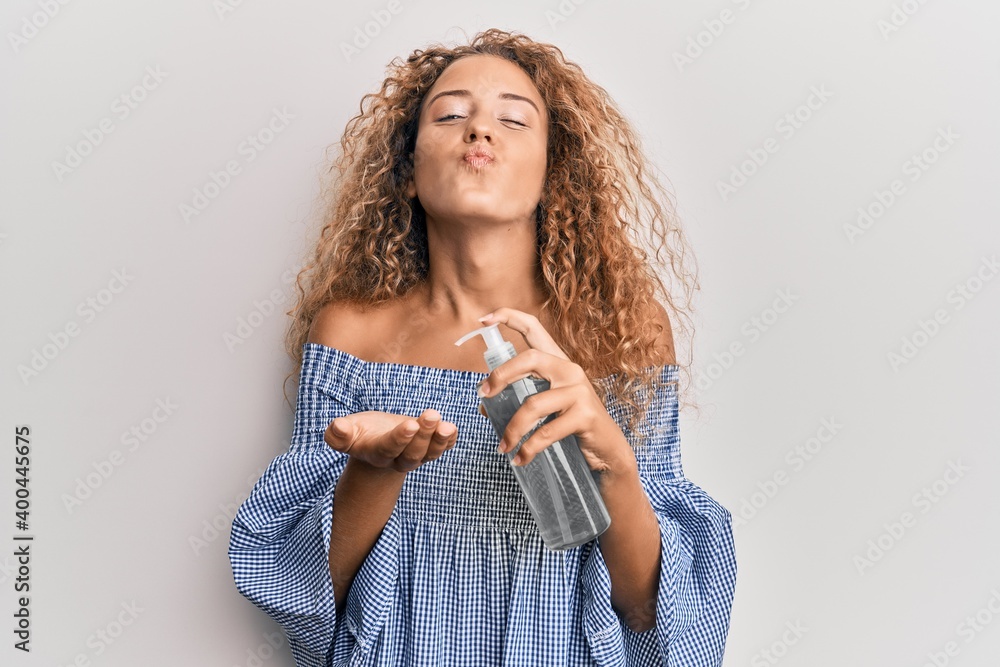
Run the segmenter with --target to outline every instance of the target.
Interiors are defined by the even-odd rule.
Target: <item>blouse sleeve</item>
[[[345,619],[338,619],[328,557],[332,521],[334,489],[349,456],[327,446],[323,438],[327,425],[336,417],[360,411],[346,385],[351,368],[330,369],[328,357],[304,356],[290,449],[271,462],[235,515],[228,552],[237,589],[284,628],[297,666],[326,666],[338,636],[351,638],[353,647],[364,652],[377,625],[366,610],[369,599],[390,595],[396,573],[388,571],[396,560],[394,552],[398,528],[391,519],[353,582],[347,598]],[[341,620],[347,620],[348,636]],[[361,606],[358,595],[367,603]]]
[[[684,477],[680,465],[680,444],[677,426],[678,406],[674,385],[664,385],[658,391],[646,417],[651,433],[635,451],[641,483],[657,518],[660,536],[661,560],[654,628],[642,633],[632,631],[611,606],[611,579],[597,539],[591,542],[591,549],[583,561],[584,628],[597,664],[636,667],[647,664],[648,656],[656,656],[658,664],[670,667],[719,667],[722,663],[735,587],[736,563],[730,513],[703,490]],[[675,379],[676,367],[668,367],[667,379]],[[623,431],[632,443],[636,436],[623,426]],[[614,417],[617,410],[608,406]]]

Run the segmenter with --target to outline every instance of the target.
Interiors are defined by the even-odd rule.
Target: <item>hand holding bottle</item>
[[[437,459],[447,450],[454,446],[457,440],[457,428],[455,424],[442,420],[440,412],[432,408],[423,411],[419,418],[378,411],[368,411],[355,413],[334,419],[326,429],[324,440],[331,448],[378,468],[390,468],[400,472],[410,472],[426,462]]]
[[[553,401],[545,401],[553,386],[546,377],[561,375],[559,365],[564,364],[572,367],[569,372],[587,382],[589,391],[594,393],[582,368],[571,362],[544,330],[537,319],[519,311],[504,308],[520,320],[518,324],[507,324],[524,335],[533,348],[522,355],[500,333],[496,322],[465,333],[455,344],[460,345],[477,335],[482,335],[487,347],[483,357],[491,371],[477,387],[481,408],[502,440],[499,449],[514,466],[513,474],[519,485],[546,547],[557,551],[573,548],[602,535],[610,526],[611,518],[591,469],[592,465],[585,457],[573,432],[567,432],[553,441],[549,427],[562,412]],[[548,402],[553,412],[541,415],[523,436],[511,434],[516,417],[537,410]],[[545,373],[538,375],[529,372],[537,368],[551,368],[556,357],[556,375]],[[522,450],[533,441],[538,450],[522,456]],[[539,358],[517,363],[519,356]],[[564,418],[560,427],[573,428]],[[496,385],[491,392],[488,382],[491,378]],[[536,345],[544,346],[548,353],[537,350]],[[518,442],[516,451],[508,442]],[[518,371],[510,370],[515,366],[521,366]],[[490,315],[479,319],[484,323]]]
[[[504,452],[510,451],[540,420],[551,414],[557,414],[555,418],[541,426],[521,445],[514,463],[521,466],[530,463],[538,453],[556,441],[573,433],[591,470],[601,472],[635,465],[635,457],[623,433],[598,396],[584,370],[570,359],[536,318],[530,314],[512,308],[502,307],[480,320],[486,325],[502,323],[521,334],[531,349],[514,357],[491,371],[481,385],[487,396],[493,396],[512,382],[530,376],[547,379],[551,388],[528,399],[509,421],[501,444]]]

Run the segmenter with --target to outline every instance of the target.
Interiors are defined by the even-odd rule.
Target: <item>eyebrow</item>
[[[438,92],[434,97],[427,101],[427,107],[440,97],[447,96],[469,97],[473,94],[468,89],[458,89]],[[505,100],[511,100],[524,101],[531,105],[541,117],[541,113],[537,105],[529,98],[513,93],[505,92],[498,95],[499,98]]]

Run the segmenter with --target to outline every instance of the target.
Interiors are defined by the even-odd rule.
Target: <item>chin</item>
[[[439,220],[445,220],[472,221],[480,223],[493,223],[500,224],[510,220],[498,211],[498,206],[486,204],[485,205],[467,206],[449,210],[433,216],[435,218]]]

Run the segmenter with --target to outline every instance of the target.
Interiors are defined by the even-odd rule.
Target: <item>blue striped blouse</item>
[[[735,585],[736,565],[730,512],[682,475],[677,425],[678,403],[674,384],[659,391],[646,421],[659,428],[636,451],[640,479],[658,519],[661,541],[661,561],[655,627],[639,634],[629,628],[610,604],[610,576],[596,539],[563,552],[545,548],[505,456],[496,452],[497,436],[479,410],[475,386],[487,373],[365,360],[326,345],[305,343],[290,449],[272,461],[234,517],[229,553],[236,586],[241,593],[283,626],[298,667],[362,666],[409,667],[477,666],[532,667],[619,666],[715,667],[721,665]],[[324,444],[324,431],[333,418],[365,410],[378,410],[415,417],[431,406],[459,428],[457,443],[439,458],[408,473],[392,514],[349,589],[345,609],[337,615],[328,563],[334,488],[348,457]],[[628,429],[615,396],[605,404],[633,447],[640,436]],[[677,366],[667,366],[664,379],[676,381]]]

